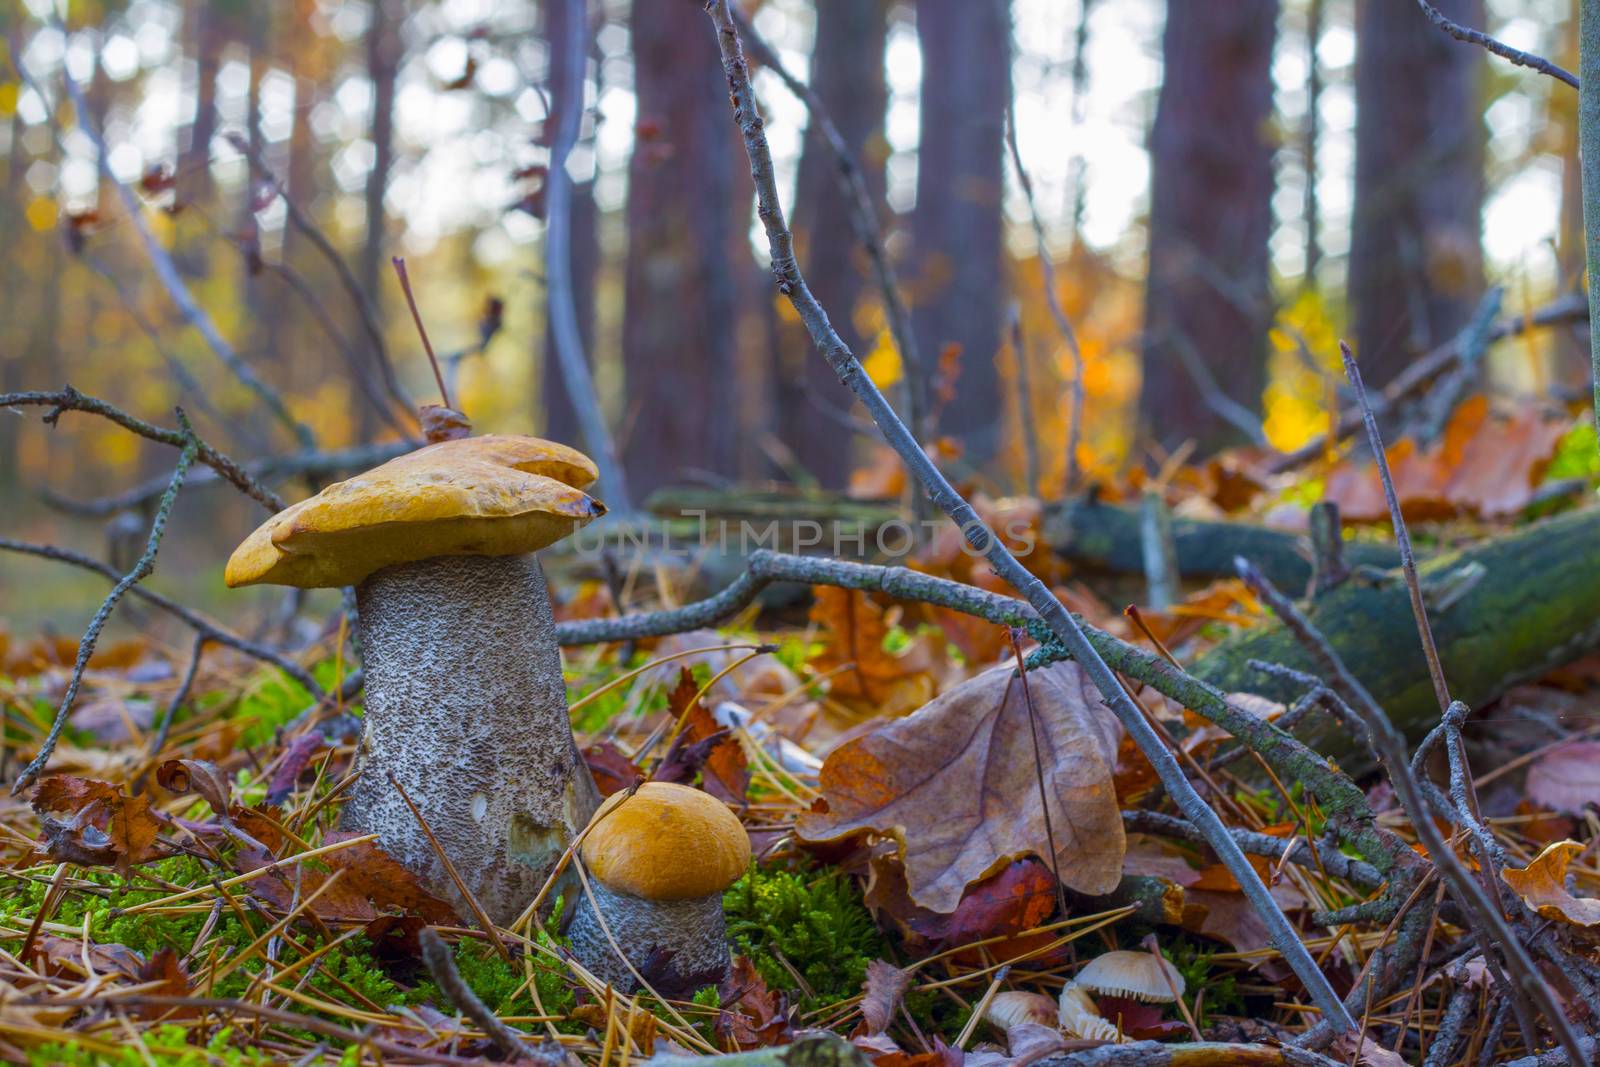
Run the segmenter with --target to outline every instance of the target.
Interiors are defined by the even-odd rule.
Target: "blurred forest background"
[[[1294,450],[1327,429],[1338,373],[1337,337],[1350,338],[1374,386],[1464,329],[1491,282],[1504,287],[1505,312],[1531,311],[1577,288],[1583,260],[1574,91],[1445,36],[1411,0],[756,0],[742,8],[781,62],[822,100],[863,173],[912,327],[932,429],[952,470],[989,492],[1063,493],[1070,440],[1086,476],[1111,480],[1160,465],[1189,441],[1198,456],[1240,442]],[[534,0],[8,0],[9,63],[0,68],[0,391],[75,386],[164,425],[181,402],[204,437],[241,459],[350,448],[416,431],[395,393],[432,401],[434,383],[387,259],[403,254],[455,399],[481,432],[531,432],[584,446],[547,329],[543,245],[553,100],[572,82],[560,5]],[[663,486],[780,482],[894,496],[893,468],[771,282],[712,32],[696,0],[597,0],[588,5],[581,127],[571,156],[573,293],[596,388],[637,504]],[[0,414],[0,492],[10,536],[112,553],[142,543],[148,521],[137,513],[119,536],[114,495],[170,470],[171,454],[100,419],[68,416],[56,430]],[[877,382],[901,396],[908,369],[829,146],[776,72],[759,64],[756,81],[806,274]],[[156,581],[195,603],[215,601],[222,559],[258,517],[230,492],[185,493]],[[1499,397],[1581,397],[1588,374],[1581,326],[1504,340],[1487,362]],[[1438,0],[1444,15],[1576,68],[1576,0]],[[100,578],[0,555],[0,600],[12,621],[74,617],[104,590]],[[100,154],[240,362],[285,399],[281,418],[187,321],[153,271]],[[1080,365],[1046,303],[1047,264],[1082,357],[1083,425],[1074,432],[1068,398]],[[1016,140],[1044,237],[1042,252],[1005,136],[1013,98]],[[313,234],[325,235],[370,303],[370,318]],[[62,75],[79,85],[97,141],[80,124]]]

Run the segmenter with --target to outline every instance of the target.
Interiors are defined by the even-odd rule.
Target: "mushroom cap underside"
[[[333,486],[270,517],[233,552],[224,575],[229,587],[266,583],[312,588],[354,585],[383,567],[446,555],[512,555],[535,551],[569,535],[606,510],[581,490],[596,478],[596,466],[577,450],[533,437],[492,435],[439,442],[406,454]]]
[[[676,783],[647,782],[631,795],[625,792],[612,795],[603,803],[592,819],[580,853],[589,872],[613,891],[653,900],[681,900],[719,893],[743,875],[749,866],[751,853],[748,836],[738,818],[722,802],[699,790]]]
[[[1102,995],[1120,996],[1157,1003],[1170,1002],[1185,992],[1185,980],[1175,966],[1164,958],[1148,951],[1117,950],[1103,954],[1090,961],[1075,977],[1076,985]]]

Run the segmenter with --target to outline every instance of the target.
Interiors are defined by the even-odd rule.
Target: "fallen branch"
[[[1462,339],[1458,335],[1412,362],[1370,400],[1374,414],[1381,418],[1398,404],[1460,361],[1464,354]],[[1488,331],[1489,343],[1510,336],[1520,335],[1536,328],[1575,322],[1588,322],[1591,308],[1580,293],[1558,299],[1531,313],[1508,316]],[[1300,448],[1275,458],[1267,467],[1274,473],[1292,469],[1325,453],[1328,435],[1322,434],[1312,439]],[[1349,407],[1340,412],[1333,435],[1336,441],[1357,429],[1363,421],[1359,407]],[[1590,234],[1590,245],[1600,247],[1600,216],[1592,224],[1595,228]],[[1592,334],[1592,343],[1600,345],[1600,335]],[[1597,17],[1596,36],[1600,38],[1600,18]],[[1600,184],[1600,172],[1594,178]]]
[[[503,1056],[514,1059],[519,1057],[538,1058],[535,1050],[526,1044],[522,1035],[500,1020],[462,979],[451,952],[434,928],[425,926],[418,935],[423,960],[439,988],[449,999],[454,1006],[474,1022],[494,1044]]]
[[[131,569],[119,578],[92,618],[80,641],[69,681],[48,732],[35,757],[20,773],[10,792],[15,796],[33,783],[49,761],[78,694],[83,676],[104,626],[120,600],[134,586],[151,573],[172,507],[198,452],[197,441],[185,415],[179,408],[177,416],[186,438],[177,466],[152,520],[144,552]]]
[[[281,670],[319,700],[327,695],[318,682],[300,666],[269,647],[241,636],[161,594],[140,585],[134,585],[128,591],[130,595],[174,616],[187,625],[201,638],[228,647]],[[113,567],[89,556],[54,546],[0,538],[0,550],[15,552],[64,563],[101,574],[114,582],[123,577]]]
[[[1023,595],[1047,630],[1079,664],[1149,762],[1181,811],[1200,828],[1266,926],[1269,939],[1307,989],[1311,999],[1338,1030],[1354,1029],[1354,1021],[1299,937],[1217,815],[1189,783],[1176,760],[1072,616],[1041,580],[1026,570],[1000,539],[985,527],[970,504],[950,485],[874,384],[808,288],[794,254],[793,237],[785,223],[769,147],[728,0],[709,0],[706,6],[716,30],[734,116],[743,139],[757,193],[757,212],[768,238],[772,272],[778,290],[788,298],[821,354],[869,413],[936,506],[946,513],[999,577]]]
[[[1350,671],[1336,651],[1287,597],[1277,590],[1243,559],[1239,561],[1240,576],[1269,606],[1313,658],[1330,685],[1354,709],[1384,761],[1385,768],[1413,828],[1450,891],[1469,916],[1487,952],[1498,951],[1521,992],[1535,1002],[1574,1063],[1588,1063],[1578,1047],[1578,1038],[1555,994],[1544,981],[1534,961],[1489,893],[1469,872],[1442,835],[1424,801],[1416,777],[1412,774],[1405,741],[1383,710]]]
[[[31,391],[0,394],[0,408],[39,406],[51,408],[42,418],[45,423],[53,427],[65,411],[79,411],[101,416],[140,436],[182,450],[193,444],[196,459],[270,511],[277,512],[286,506],[284,501],[260,483],[236,462],[213,448],[191,431],[170,430],[141,420],[102,400],[84,394],[67,384],[60,391]],[[162,489],[144,497],[141,502],[160,498]],[[161,479],[160,484],[164,487],[171,479],[170,473]]]

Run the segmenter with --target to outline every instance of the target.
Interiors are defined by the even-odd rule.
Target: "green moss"
[[[1243,996],[1238,991],[1235,976],[1231,974],[1219,975],[1213,969],[1212,962],[1216,949],[1197,943],[1187,937],[1179,936],[1162,949],[1163,954],[1172,962],[1184,979],[1187,999],[1191,1005],[1200,1008],[1194,1022],[1203,1030],[1208,1026],[1213,1016],[1243,1013],[1246,1007]],[[1195,994],[1202,989],[1206,992],[1199,1005],[1194,1005]]]
[[[859,993],[869,961],[885,955],[886,946],[863,902],[854,881],[839,871],[764,871],[755,868],[728,890],[723,899],[731,940],[739,952],[749,956],[768,986],[802,993],[802,1006],[809,1011]],[[811,993],[800,989],[790,968],[803,978]]]

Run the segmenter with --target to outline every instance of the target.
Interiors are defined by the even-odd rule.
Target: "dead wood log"
[[[1175,519],[1173,525],[1179,575],[1183,578],[1205,580],[1234,575],[1233,558],[1241,555],[1256,564],[1278,588],[1296,592],[1306,589],[1313,567],[1309,541],[1295,534],[1250,523]],[[1117,574],[1143,574],[1138,509],[1109,504],[1090,495],[1047,506],[1043,528],[1044,539],[1059,556],[1076,565]],[[1352,566],[1395,567],[1400,561],[1394,545],[1353,541],[1344,545],[1345,561]]]
[[[1536,678],[1600,646],[1600,508],[1562,515],[1425,561],[1419,567],[1425,599],[1451,693],[1477,710],[1514,685]],[[1437,722],[1438,709],[1403,581],[1395,571],[1376,580],[1357,574],[1311,603],[1308,616],[1399,727],[1415,741]],[[1268,676],[1250,666],[1251,661],[1266,661],[1313,672],[1314,666],[1291,635],[1278,623],[1267,623],[1224,642],[1191,665],[1190,672],[1224,691],[1251,691],[1286,703],[1299,696],[1291,682]],[[1295,732],[1312,747],[1356,769],[1370,762],[1347,729],[1316,712]]]

